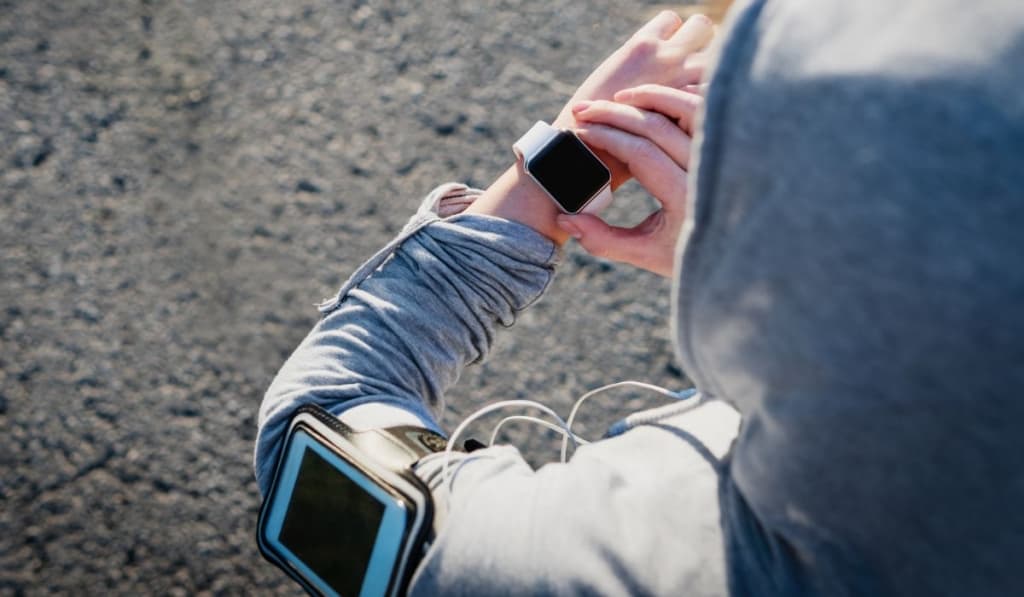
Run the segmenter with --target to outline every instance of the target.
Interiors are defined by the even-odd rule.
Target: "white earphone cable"
[[[525,415],[512,415],[504,418],[494,427],[488,445],[494,445],[501,429],[507,422],[521,421],[533,423],[544,427],[560,434],[563,438],[567,438],[567,432],[559,426],[539,418]],[[572,438],[576,445],[585,445],[591,443],[574,434]]]
[[[453,476],[450,466],[451,454],[458,439],[473,422],[486,415],[498,410],[514,407],[537,409],[553,418],[555,423],[527,415],[512,415],[504,418],[494,427],[488,445],[493,445],[497,438],[501,428],[505,423],[513,421],[526,421],[541,425],[562,435],[560,459],[562,463],[566,462],[568,445],[571,440],[574,449],[589,443],[572,432],[572,424],[584,402],[597,395],[613,389],[629,387],[647,390],[680,401],[692,402],[691,408],[700,405],[700,397],[693,388],[675,392],[649,383],[627,380],[606,385],[587,392],[574,403],[567,421],[562,419],[555,411],[543,404],[530,400],[505,400],[486,405],[470,414],[455,428],[448,441],[444,453],[444,461],[442,471],[443,482],[451,493]]]
[[[576,442],[564,420],[560,416],[547,406],[531,400],[506,400],[487,405],[475,411],[469,415],[458,425],[449,438],[444,454],[444,462],[442,472],[444,482],[448,487],[448,491],[451,492],[452,476],[449,467],[453,447],[457,444],[457,440],[470,424],[483,416],[498,410],[511,407],[535,408],[549,415],[556,420],[560,429],[567,433],[566,440],[572,440],[575,448]]]
[[[606,385],[587,392],[576,401],[570,413],[567,423],[569,433],[573,433],[571,429],[579,410],[583,404],[592,397],[610,390],[622,387],[631,387],[648,390],[676,400],[686,399],[693,395],[691,389],[675,392],[653,384],[631,380],[627,380]],[[561,446],[560,461],[566,463],[568,443],[564,437]],[[574,444],[574,451],[576,447]]]

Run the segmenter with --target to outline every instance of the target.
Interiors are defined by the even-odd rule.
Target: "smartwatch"
[[[260,511],[257,534],[261,554],[293,578],[312,595],[366,597],[404,594],[413,571],[428,546],[428,531],[432,528],[433,506],[429,488],[412,472],[412,465],[424,456],[445,449],[445,438],[425,428],[406,426],[356,432],[328,412],[314,405],[303,405],[292,418],[270,488]]]
[[[525,172],[538,184],[563,212],[571,214],[584,213],[597,213],[612,200],[610,169],[571,131],[557,129],[542,121],[538,121],[512,146],[517,158],[522,159]]]

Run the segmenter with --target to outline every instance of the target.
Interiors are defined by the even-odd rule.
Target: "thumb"
[[[589,214],[572,215],[559,215],[556,222],[561,229],[577,240],[587,252],[595,256],[628,263],[635,263],[638,257],[637,252],[643,245],[642,238],[647,236],[649,232],[643,224],[633,228],[623,228],[610,225],[600,218]]]

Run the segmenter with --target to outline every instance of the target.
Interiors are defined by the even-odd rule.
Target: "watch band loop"
[[[520,159],[525,159],[525,157],[536,153],[554,138],[560,132],[555,128],[543,121],[537,121],[513,146],[513,150]]]

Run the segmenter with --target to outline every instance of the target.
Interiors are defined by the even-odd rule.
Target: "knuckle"
[[[631,145],[632,162],[651,163],[659,158],[659,152],[656,146],[650,141],[644,138],[636,138]]]
[[[692,53],[692,50],[684,46],[671,45],[664,48],[660,54],[661,57],[666,66],[671,66],[679,69],[684,66],[686,57]]]
[[[611,243],[608,242],[608,239],[602,236],[597,238],[584,236],[580,243],[589,254],[595,257],[610,259],[615,255],[615,250]]]
[[[669,138],[678,133],[679,127],[672,121],[660,113],[649,112],[647,116],[648,126],[651,132],[651,136],[655,138]]]
[[[638,61],[645,61],[653,58],[658,55],[662,44],[661,40],[657,39],[656,37],[644,34],[636,36],[630,41],[628,49],[628,59]]]
[[[597,252],[593,253],[594,256],[600,258],[614,261],[619,259],[619,255],[615,248],[610,246],[602,246]]]
[[[676,26],[682,25],[682,19],[678,13],[672,10],[666,8],[661,10],[660,10],[657,16],[658,19],[665,19],[673,21]]]

